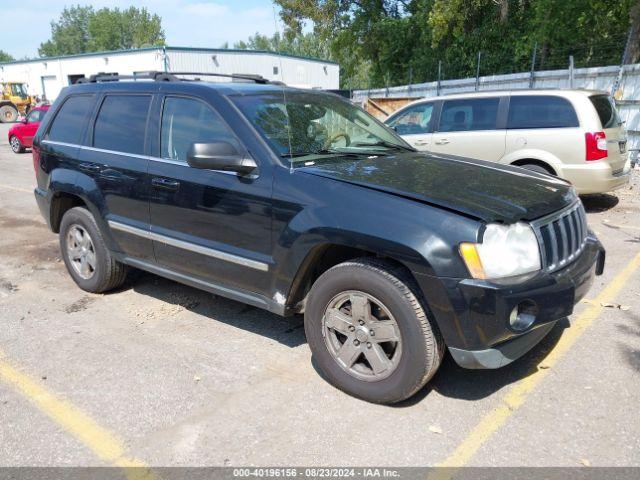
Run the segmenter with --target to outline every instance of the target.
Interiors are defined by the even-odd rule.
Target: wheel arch
[[[548,162],[539,159],[533,158],[527,158],[523,159],[520,159],[513,162],[510,164],[516,166],[535,165],[539,166],[543,168],[553,175],[559,175],[555,167]]]
[[[331,241],[327,241],[317,244],[309,250],[295,272],[289,286],[285,302],[288,313],[300,313],[304,311],[306,297],[314,283],[324,272],[341,263],[359,258],[375,258],[385,262],[395,269],[400,269],[407,278],[412,282],[412,288],[416,288],[416,294],[422,294],[412,270],[408,265],[406,259],[387,251],[382,251],[376,248],[363,245],[353,245]]]
[[[548,151],[532,148],[528,148],[526,149],[516,150],[504,156],[499,163],[520,166],[527,163],[539,165],[553,172],[553,175],[562,176],[563,168],[563,161],[557,157],[552,153]]]
[[[81,207],[88,208],[86,201],[76,193],[71,193],[63,191],[58,191],[53,194],[51,199],[50,214],[50,222],[51,230],[55,233],[59,233],[62,219],[65,213],[72,208],[77,207]]]
[[[93,178],[73,170],[62,168],[52,170],[48,183],[48,189],[50,197],[50,222],[51,228],[55,233],[59,232],[60,221],[65,212],[76,206],[84,206],[93,215],[104,236],[106,223],[104,219],[106,212],[106,207],[101,191]]]

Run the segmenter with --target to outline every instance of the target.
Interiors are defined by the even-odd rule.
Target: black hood
[[[558,210],[574,202],[577,196],[570,184],[561,179],[516,167],[459,157],[408,152],[390,155],[351,157],[344,157],[309,167],[301,167],[298,171],[326,177],[410,198],[459,212],[487,222],[498,221],[512,223],[521,220],[534,220]]]

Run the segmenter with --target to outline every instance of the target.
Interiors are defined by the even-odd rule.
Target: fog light
[[[534,322],[536,318],[537,309],[535,303],[530,301],[526,301],[519,304],[511,311],[509,319],[510,327],[516,331],[523,331],[529,328]]]

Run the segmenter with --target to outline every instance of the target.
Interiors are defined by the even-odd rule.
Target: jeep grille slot
[[[531,223],[539,241],[543,269],[548,272],[552,272],[562,268],[575,259],[585,247],[588,229],[585,212],[582,203],[579,201],[561,211]]]

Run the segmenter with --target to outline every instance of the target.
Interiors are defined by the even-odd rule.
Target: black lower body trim
[[[529,351],[543,339],[550,331],[556,323],[555,321],[542,325],[526,334],[488,349],[472,351],[449,347],[449,350],[457,364],[464,368],[473,369],[496,369],[509,364]]]
[[[125,256],[118,258],[118,260],[126,264],[149,272],[217,295],[260,308],[264,309],[276,314],[281,315],[285,315],[285,305],[277,303],[273,300],[262,295],[217,284],[174,271],[161,266]]]

